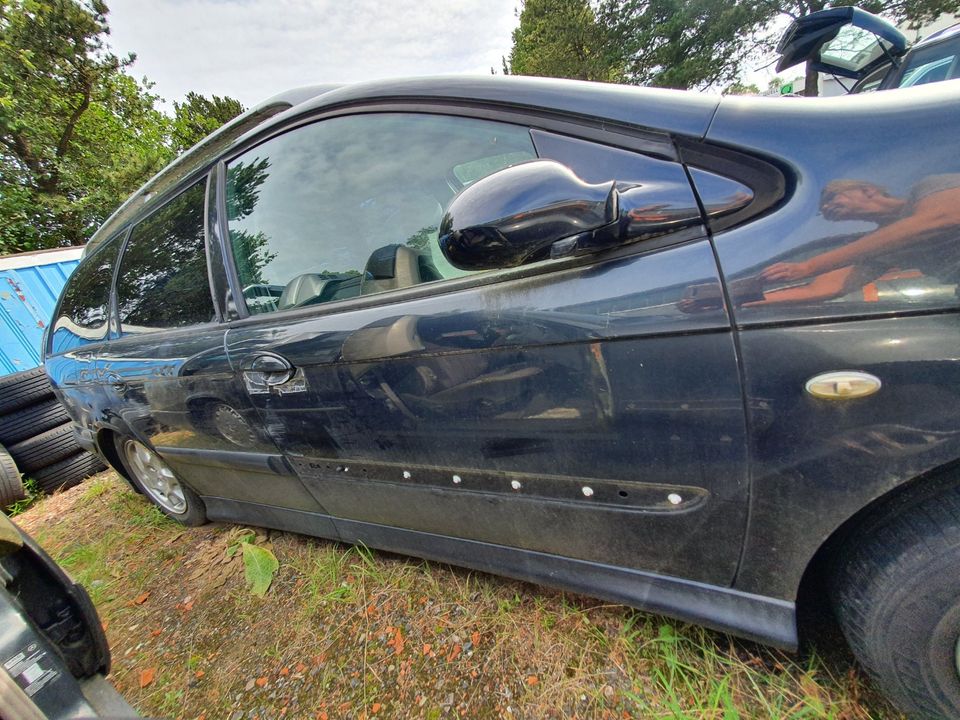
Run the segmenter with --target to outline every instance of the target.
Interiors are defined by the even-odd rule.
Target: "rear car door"
[[[232,256],[234,297],[244,297],[249,317],[232,323],[225,341],[230,360],[265,426],[319,504],[333,516],[341,538],[384,546],[402,530],[439,535],[726,584],[733,579],[746,517],[746,473],[744,415],[735,352],[714,258],[706,233],[694,229],[589,259],[547,261],[508,271],[465,273],[449,264],[437,247],[438,226],[445,207],[458,191],[500,168],[542,156],[559,160],[588,181],[662,184],[674,205],[698,207],[686,175],[665,136],[638,144],[655,149],[647,155],[573,137],[554,124],[535,127],[507,116],[480,120],[437,108],[430,112],[370,112],[337,116],[299,126],[244,150],[224,163],[227,255]]]
[[[270,438],[260,432],[247,396],[236,392],[224,347],[225,329],[211,295],[204,229],[206,182],[205,176],[166,202],[133,227],[121,253],[115,279],[115,321],[111,339],[97,354],[97,374],[104,398],[102,422],[149,443],[199,495],[225,495],[266,502],[278,502],[294,508],[313,510],[318,506],[288,469]]]

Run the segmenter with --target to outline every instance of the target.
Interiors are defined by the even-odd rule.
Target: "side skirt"
[[[793,602],[667,576],[542,553],[375,524],[352,521],[306,512],[215,497],[203,497],[210,520],[240,522],[322,537],[458,566],[573,592],[631,606],[644,611],[665,615],[789,650],[796,650],[798,645],[795,610]]]

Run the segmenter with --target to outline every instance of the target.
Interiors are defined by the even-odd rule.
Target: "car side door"
[[[327,118],[280,133],[225,160],[225,214],[235,296],[245,298],[249,317],[230,324],[226,352],[270,433],[345,539],[421,552],[437,536],[648,571],[724,585],[733,579],[745,522],[747,498],[744,413],[734,345],[711,244],[700,224],[697,200],[668,138],[638,135],[647,154],[576,137],[576,129],[504,115],[479,119],[438,107],[430,112],[367,112]],[[610,181],[663,188],[667,202],[638,209],[638,218],[660,217],[666,206],[694,208],[696,226],[600,255],[540,262],[510,270],[467,273],[452,266],[438,248],[438,224],[452,197],[491,172],[542,156],[562,162],[588,182]]]
[[[99,421],[122,436],[149,443],[193,490],[203,496],[227,496],[278,502],[297,509],[315,510],[319,507],[288,468],[269,436],[259,430],[255,412],[245,394],[237,393],[224,347],[225,328],[211,292],[204,225],[207,177],[202,176],[134,225],[120,254],[114,282],[114,324],[110,340],[97,352],[97,376],[104,398]]]

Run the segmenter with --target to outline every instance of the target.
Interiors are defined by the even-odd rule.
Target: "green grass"
[[[13,503],[5,508],[4,511],[9,517],[14,517],[24,512],[36,502],[44,496],[36,480],[32,478],[25,478],[23,482],[25,497]]]
[[[814,652],[796,657],[698,627],[587,598],[447,566],[294,535],[219,526],[186,529],[170,521],[111,474],[69,492],[53,523],[42,502],[21,516],[40,542],[89,589],[105,622],[114,657],[113,682],[144,715],[185,718],[230,716],[361,718],[387,717],[636,718],[747,720],[752,718],[858,720],[899,718],[848,659],[825,659]],[[245,590],[240,558],[230,559],[228,549],[246,538],[270,547],[281,563],[268,594],[261,600]],[[155,667],[156,679],[141,688],[141,672]],[[237,570],[211,585],[224,567]]]

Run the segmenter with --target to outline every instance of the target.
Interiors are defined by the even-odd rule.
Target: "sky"
[[[117,54],[137,53],[137,60],[130,72],[138,78],[147,77],[168,107],[191,90],[207,95],[230,95],[249,107],[279,92],[308,84],[380,79],[389,77],[446,74],[489,74],[491,66],[500,69],[502,56],[510,52],[516,0],[109,0],[110,45]]]

